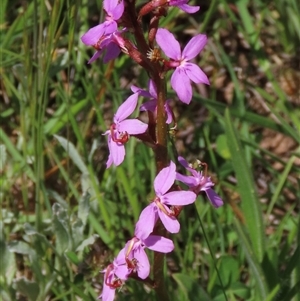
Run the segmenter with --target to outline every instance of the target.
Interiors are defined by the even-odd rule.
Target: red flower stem
[[[160,77],[158,73],[153,79],[157,88],[157,112],[156,135],[156,147],[154,148],[157,171],[158,172],[165,167],[169,165],[168,153],[167,148],[167,129],[165,109],[164,107],[166,102],[166,84],[164,79]],[[169,301],[169,297],[167,291],[164,279],[165,254],[158,252],[154,252],[153,271],[153,278],[155,285],[154,290],[155,288],[157,299],[159,301]],[[157,235],[167,236],[165,228],[159,219],[155,226],[153,233]]]

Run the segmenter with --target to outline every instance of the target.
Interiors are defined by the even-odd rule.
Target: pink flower
[[[140,111],[150,111],[154,113],[158,112],[157,111],[157,91],[154,82],[151,80],[149,80],[149,86],[148,88],[149,92],[133,85],[131,88],[134,93],[139,93],[139,95],[147,98],[151,99],[140,106]],[[166,118],[166,123],[169,124],[173,121],[173,115],[171,107],[169,105],[170,99],[167,99],[164,107],[165,109],[167,120]]]
[[[193,168],[189,166],[188,162],[182,157],[178,157],[178,160],[182,166],[183,166],[193,175],[189,176],[186,176],[181,174],[177,172],[176,175],[176,180],[180,181],[184,183],[189,186],[190,189],[198,195],[201,191],[205,191],[206,194],[212,205],[217,208],[223,205],[223,202],[220,196],[216,193],[211,188],[215,184],[211,181],[210,177],[205,176],[201,171],[198,171]]]
[[[115,290],[118,288],[122,287],[124,283],[127,279],[130,272],[127,267],[127,264],[126,264],[124,255],[119,253],[119,255],[114,260],[107,268],[102,271],[104,274],[103,288],[102,293],[99,297],[100,299],[101,297],[103,301],[113,301],[115,296]]]
[[[151,235],[143,240],[136,237],[136,236],[127,242],[123,250],[121,250],[122,254],[124,253],[128,269],[132,272],[136,272],[141,279],[145,279],[149,276],[150,270],[150,264],[147,255],[145,251],[145,247],[158,252],[167,253],[173,251],[174,247],[173,242],[169,239],[163,237],[161,236]]]
[[[165,29],[159,28],[156,35],[156,41],[163,51],[171,60],[165,64],[171,68],[176,68],[171,78],[171,86],[176,92],[180,100],[185,103],[189,104],[192,98],[192,90],[191,81],[198,83],[202,83],[209,84],[209,81],[205,73],[201,70],[199,66],[193,63],[188,62],[197,56],[207,43],[207,39],[206,35],[200,34],[197,35],[191,39],[182,52],[181,51],[179,43],[175,38],[174,35]]]
[[[187,13],[191,14],[197,12],[200,8],[200,6],[191,6],[187,4],[189,0],[169,0],[169,6],[175,6],[184,11]]]
[[[105,167],[109,168],[113,164],[117,166],[121,164],[125,157],[125,148],[124,144],[129,140],[130,135],[135,135],[144,133],[147,129],[148,125],[144,123],[137,119],[126,119],[133,112],[137,105],[138,99],[138,93],[136,93],[127,98],[127,99],[118,109],[113,119],[113,123],[110,127],[110,129],[105,132],[104,135],[108,135],[108,139],[109,157]]]
[[[178,233],[180,228],[180,224],[176,218],[174,212],[168,206],[179,206],[186,205],[190,204],[194,202],[196,198],[196,194],[190,191],[176,191],[168,192],[175,180],[176,174],[176,168],[175,164],[171,160],[170,166],[163,169],[159,172],[154,181],[154,188],[156,195],[154,199],[151,204],[146,207],[142,212],[136,225],[135,232],[137,237],[143,239],[147,238],[152,231],[157,220],[160,218],[165,227],[169,232],[174,233]]]
[[[105,63],[110,60],[115,58],[119,55],[120,51],[119,43],[120,39],[120,34],[124,31],[118,31],[118,27],[117,20],[119,20],[123,14],[124,10],[124,2],[117,0],[105,0],[104,3],[104,9],[106,12],[106,21],[88,30],[81,38],[82,42],[87,45],[93,46],[97,50],[89,61],[88,63],[91,63],[97,59],[102,53],[106,48],[107,50],[106,56],[104,58]]]

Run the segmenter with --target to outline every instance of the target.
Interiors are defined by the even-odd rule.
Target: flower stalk
[[[175,91],[180,101],[188,105],[192,99],[192,82],[209,84],[208,78],[198,65],[189,62],[200,53],[207,41],[207,37],[202,34],[195,35],[182,50],[174,35],[166,29],[159,27],[160,18],[166,15],[169,7],[176,7],[187,13],[194,13],[201,7],[188,5],[188,0],[156,0],[148,1],[137,14],[134,0],[104,0],[103,4],[106,15],[105,22],[92,28],[81,37],[83,43],[97,50],[89,61],[90,64],[103,55],[103,63],[114,59],[122,52],[147,71],[150,78],[148,86],[148,91],[132,85],[132,93],[120,106],[114,115],[113,122],[104,134],[107,138],[109,154],[105,167],[118,166],[124,161],[126,154],[126,144],[131,137],[137,138],[153,150],[156,164],[157,173],[153,184],[155,195],[150,203],[141,213],[135,227],[134,236],[129,240],[110,265],[102,271],[104,273],[103,290],[100,298],[104,301],[113,301],[116,289],[120,289],[129,278],[136,279],[154,288],[158,301],[169,301],[167,286],[165,282],[165,254],[173,251],[174,247],[172,240],[168,238],[168,233],[178,233],[180,229],[180,224],[177,218],[184,206],[195,202],[198,194],[205,192],[212,204],[216,208],[222,205],[223,201],[212,189],[213,184],[206,172],[196,171],[200,164],[191,166],[181,157],[177,157],[179,161],[191,175],[183,175],[177,172],[175,163],[171,161],[168,152],[168,131],[177,129],[177,124],[174,113],[167,98],[167,88],[166,74],[173,71],[171,78],[171,86]],[[150,98],[138,110],[148,112],[148,123],[129,117],[137,109],[139,97]],[[150,14],[150,21],[148,25],[148,35],[146,39],[141,25],[143,16]],[[150,263],[144,248],[154,251],[152,270],[153,279],[150,278]],[[182,188],[176,181],[182,182],[187,188]],[[175,125],[173,129],[168,127],[171,123]],[[161,57],[162,51],[166,58]]]

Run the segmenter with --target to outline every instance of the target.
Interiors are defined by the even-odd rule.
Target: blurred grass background
[[[0,12],[1,45],[0,160],[1,233],[0,240],[1,262],[0,290],[3,301],[95,300],[101,292],[103,274],[98,273],[109,263],[132,234],[141,209],[151,200],[155,166],[151,150],[133,139],[128,143],[126,160],[120,167],[104,170],[108,154],[106,140],[102,134],[110,123],[115,110],[130,93],[130,84],[146,88],[148,76],[124,55],[106,65],[99,60],[89,66],[87,62],[93,51],[82,44],[80,38],[83,33],[103,20],[102,2],[82,0],[68,1],[55,0],[41,1],[2,0]],[[191,161],[197,159],[207,163],[217,191],[224,199],[225,205],[217,210],[213,209],[206,199],[199,197],[194,207],[190,206],[180,215],[181,233],[172,236],[177,249],[167,257],[166,280],[172,299],[183,301],[260,300],[300,301],[300,284],[299,177],[300,166],[299,149],[300,107],[299,90],[299,44],[300,36],[299,5],[296,0],[254,1],[241,0],[231,1],[197,1],[201,7],[201,11],[191,16],[172,8],[160,24],[175,33],[183,45],[194,35],[200,32],[208,35],[209,43],[197,61],[210,78],[211,86],[196,85],[192,105],[187,106],[180,103],[170,89],[171,104],[178,118],[178,132],[174,138],[178,153]],[[118,295],[118,300],[154,300],[153,291],[131,279]]]

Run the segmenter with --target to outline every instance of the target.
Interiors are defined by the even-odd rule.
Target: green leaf
[[[3,170],[6,163],[7,158],[7,154],[5,145],[4,144],[0,144],[0,171],[2,171]]]
[[[231,284],[236,282],[239,278],[240,271],[239,270],[239,264],[237,260],[230,256],[223,256],[225,257],[221,257],[219,265],[219,271],[222,281],[223,286],[226,287],[230,286]]]
[[[253,249],[245,232],[246,232],[238,219],[234,219],[234,223],[236,228],[236,231],[239,237],[240,243],[242,247],[246,257],[249,265],[252,271],[253,277],[255,279],[256,285],[255,295],[259,295],[259,300],[265,300],[268,293],[268,289],[264,273],[263,274],[262,268],[253,252]]]
[[[264,245],[265,239],[262,215],[261,209],[255,189],[254,180],[252,176],[252,173],[246,161],[245,155],[240,141],[233,125],[231,116],[228,109],[225,110],[225,131],[229,148],[230,150],[232,160],[233,168],[235,172],[238,184],[237,184],[239,193],[241,198],[241,205],[244,217],[245,217],[245,224],[249,233],[249,234],[254,252],[260,262],[262,261],[265,247]]]
[[[235,284],[234,282],[230,288],[230,291],[235,295],[245,300],[248,300],[250,296],[250,288],[248,287],[244,284],[240,282],[236,282]]]
[[[34,251],[28,244],[22,241],[12,241],[8,243],[8,248],[10,252],[21,254],[28,255],[32,254]]]
[[[207,294],[201,286],[192,278],[186,275],[180,273],[176,273],[172,275],[172,276],[179,286],[184,297],[184,299],[180,299],[180,301],[200,301],[198,300],[205,301],[211,301],[210,297]]]
[[[233,296],[242,298],[244,300],[249,300],[250,294],[251,296],[250,289],[246,285],[240,282],[234,282],[226,291],[226,296]],[[226,301],[223,291],[221,288],[219,288],[217,293],[213,300],[216,301]]]
[[[76,251],[79,252],[84,250],[84,248],[95,243],[96,240],[99,236],[95,234],[90,237],[86,239],[77,247]]]
[[[88,218],[90,207],[90,194],[87,192],[85,192],[82,196],[79,201],[78,210],[78,217],[82,222],[85,227]]]
[[[80,261],[75,252],[71,251],[68,251],[64,253],[64,256],[68,258],[73,264],[77,265],[81,262]]]
[[[64,149],[70,157],[74,163],[82,173],[87,174],[88,174],[88,170],[80,155],[75,147],[73,143],[62,137],[57,135],[54,135],[54,136],[59,142]]]
[[[84,237],[83,233],[84,231],[84,226],[82,222],[79,218],[75,217],[75,219],[76,220],[72,221],[72,226],[71,224],[72,229],[73,247],[74,248],[79,244],[81,243]]]
[[[228,148],[226,136],[223,134],[222,134],[218,136],[216,142],[216,150],[219,155],[225,159],[230,159],[231,155],[229,148]]]
[[[68,228],[68,224],[69,222],[66,210],[59,204],[55,203],[52,208],[53,212],[52,223],[53,231],[56,236],[56,248],[59,254],[62,254],[71,244],[71,240]]]
[[[13,253],[9,251],[9,249],[6,243],[3,233],[3,223],[4,222],[0,221],[0,255],[1,253],[0,275],[4,276],[6,284],[10,285],[11,284],[13,279],[16,272],[16,266],[15,257]]]
[[[39,287],[37,283],[35,282],[30,281],[26,278],[23,277],[15,281],[15,286],[16,284],[17,289],[20,293],[24,295],[31,301],[36,301],[38,297],[39,293]]]

